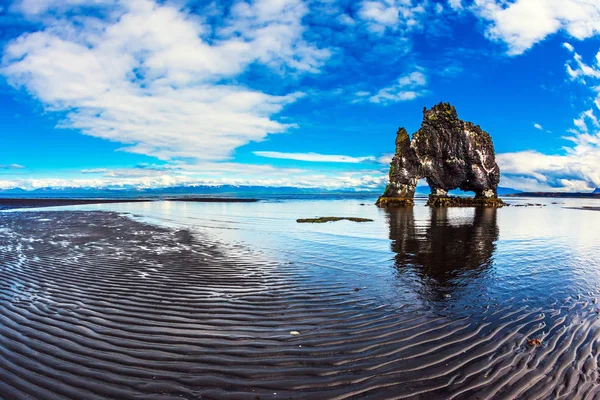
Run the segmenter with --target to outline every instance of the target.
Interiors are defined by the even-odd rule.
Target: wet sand
[[[86,199],[64,198],[0,198],[0,210],[5,209],[30,208],[63,206],[80,205],[107,204],[122,203],[132,203],[154,201],[151,199],[129,199],[125,198],[115,199]]]
[[[353,286],[312,275],[309,269],[262,259],[245,247],[226,247],[196,233],[181,243],[181,234],[167,229],[143,224],[111,212],[28,212],[0,214],[0,398],[77,399],[117,398],[121,399],[280,398],[309,399],[344,398],[484,399],[547,398],[558,399],[599,398],[599,310],[592,296],[565,299],[533,308],[510,302],[472,304],[473,312],[456,314],[448,310],[418,306],[411,302],[389,305]],[[403,214],[393,221],[394,229],[408,230],[412,221]],[[399,239],[393,245],[410,253],[418,245]],[[528,346],[527,339],[541,339],[541,347]],[[407,262],[399,252],[398,264]],[[484,219],[494,218],[495,214],[481,215]]]

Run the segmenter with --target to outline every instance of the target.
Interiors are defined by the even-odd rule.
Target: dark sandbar
[[[0,209],[29,208],[62,206],[81,205],[100,204],[123,203],[145,202],[152,201],[151,199],[75,199],[63,198],[65,199],[57,198],[0,198]]]

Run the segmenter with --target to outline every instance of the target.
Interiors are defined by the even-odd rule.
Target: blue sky
[[[370,188],[384,186],[397,127],[403,126],[413,133],[420,125],[423,109],[444,100],[455,105],[461,118],[475,122],[493,136],[502,173],[501,185],[526,190],[589,190],[600,186],[600,52],[600,3],[592,0],[362,0],[358,1],[260,0],[233,1],[137,0],[0,0],[0,188],[20,187],[29,189],[48,186],[145,187],[185,184],[242,184],[339,188]]]

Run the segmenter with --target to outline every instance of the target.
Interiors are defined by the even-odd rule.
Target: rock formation
[[[429,205],[501,205],[502,201],[497,199],[497,188],[500,178],[500,172],[495,160],[494,148],[490,135],[473,123],[460,120],[454,107],[447,103],[440,103],[430,110],[424,109],[424,115],[421,127],[410,139],[406,129],[400,128],[397,133],[395,154],[390,166],[389,179],[390,183],[376,204],[381,206],[392,205],[412,205],[418,179],[425,178],[431,190]],[[470,201],[448,197],[448,191],[454,189],[475,192],[475,198]]]

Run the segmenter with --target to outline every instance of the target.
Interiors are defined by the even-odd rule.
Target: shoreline
[[[129,203],[144,203],[164,201],[191,202],[208,202],[212,203],[216,202],[229,203],[251,203],[258,202],[260,199],[250,198],[231,198],[209,197],[190,197],[154,198],[62,198],[0,198],[0,210],[5,209],[15,209],[32,208],[49,207],[66,206],[85,205],[106,204]]]

